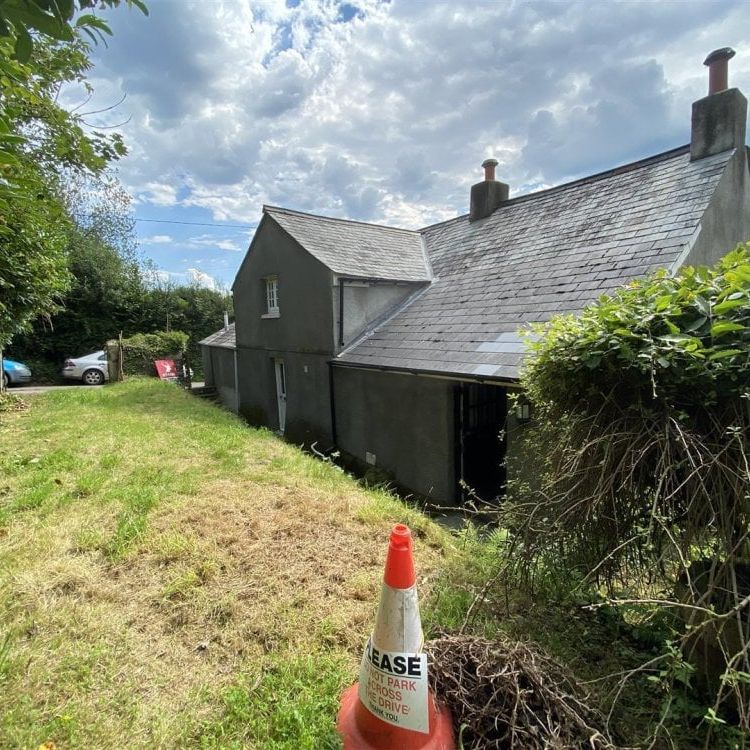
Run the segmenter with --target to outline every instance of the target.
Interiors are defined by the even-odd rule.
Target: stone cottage
[[[726,48],[709,54],[709,95],[694,103],[690,144],[560,186],[510,199],[508,185],[495,180],[495,160],[484,161],[485,179],[471,188],[469,214],[415,231],[313,215],[267,205],[234,283],[235,323],[202,341],[207,385],[216,385],[225,403],[255,425],[266,425],[298,443],[336,450],[362,466],[380,467],[401,487],[440,503],[461,503],[468,485],[484,498],[496,497],[504,480],[504,459],[528,411],[508,409],[508,394],[515,389],[524,348],[518,331],[529,323],[580,310],[599,296],[657,268],[711,263],[750,235],[750,192],[745,132],[748,103],[738,89],[727,89],[727,64],[734,52]]]

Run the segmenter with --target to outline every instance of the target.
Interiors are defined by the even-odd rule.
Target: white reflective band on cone
[[[395,589],[383,584],[375,627],[371,640],[381,649],[385,651],[419,653],[423,646],[423,639],[416,586],[405,589]]]
[[[360,672],[359,687],[359,700],[371,713],[387,723],[417,732],[429,733],[427,655],[422,653],[423,637],[416,590],[416,586],[406,589],[394,589],[384,583],[375,628],[363,655]]]

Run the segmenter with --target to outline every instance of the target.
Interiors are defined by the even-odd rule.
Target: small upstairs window
[[[278,301],[278,277],[274,276],[265,278],[265,284],[267,308],[266,314],[262,317],[278,317],[280,316]]]

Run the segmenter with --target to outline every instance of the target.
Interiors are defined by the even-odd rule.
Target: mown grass
[[[407,521],[415,530],[422,590],[427,597],[451,544],[449,533],[382,490],[365,490],[344,473],[289,446],[267,431],[249,429],[236,418],[169,385],[149,380],[136,380],[98,390],[76,389],[32,398],[29,410],[0,414],[0,748],[35,748],[50,740],[59,748],[123,747],[134,748],[336,748],[334,722],[340,691],[355,678],[358,660],[376,608],[388,529],[392,522]]]
[[[337,748],[334,722],[341,690],[356,678],[357,665],[376,610],[388,530],[393,521],[407,522],[414,533],[425,636],[466,627],[470,633],[533,640],[591,684],[592,698],[608,709],[612,684],[601,677],[633,668],[662,652],[669,628],[639,627],[604,609],[592,612],[559,593],[572,587],[561,571],[549,570],[533,592],[497,572],[507,561],[506,532],[468,529],[455,536],[383,490],[364,489],[336,467],[309,456],[267,431],[251,429],[226,412],[158,381],[136,380],[98,390],[82,388],[35,397],[27,410],[0,412],[0,748],[36,748],[50,740],[58,748]],[[625,746],[640,746],[657,720],[666,694],[644,673],[633,678],[621,695],[611,722]],[[668,724],[676,748],[700,747],[702,707],[689,697],[676,703]],[[716,747],[740,747],[732,738]],[[478,594],[485,596],[483,606],[472,606]]]

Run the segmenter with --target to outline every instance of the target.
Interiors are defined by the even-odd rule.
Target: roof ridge
[[[594,182],[631,171],[681,155],[689,151],[691,145],[687,144],[647,157],[596,173],[544,189],[522,194],[503,202],[498,208],[530,200],[583,184]],[[470,214],[466,213],[441,222],[424,226],[418,232],[423,233],[430,229],[464,219]]]
[[[277,212],[291,214],[307,218],[311,218],[335,222],[353,224],[392,231],[402,232],[413,235],[420,236],[421,230],[414,230],[377,223],[363,221],[322,215],[305,212],[278,206],[272,206],[267,204],[263,204],[262,211]]]

